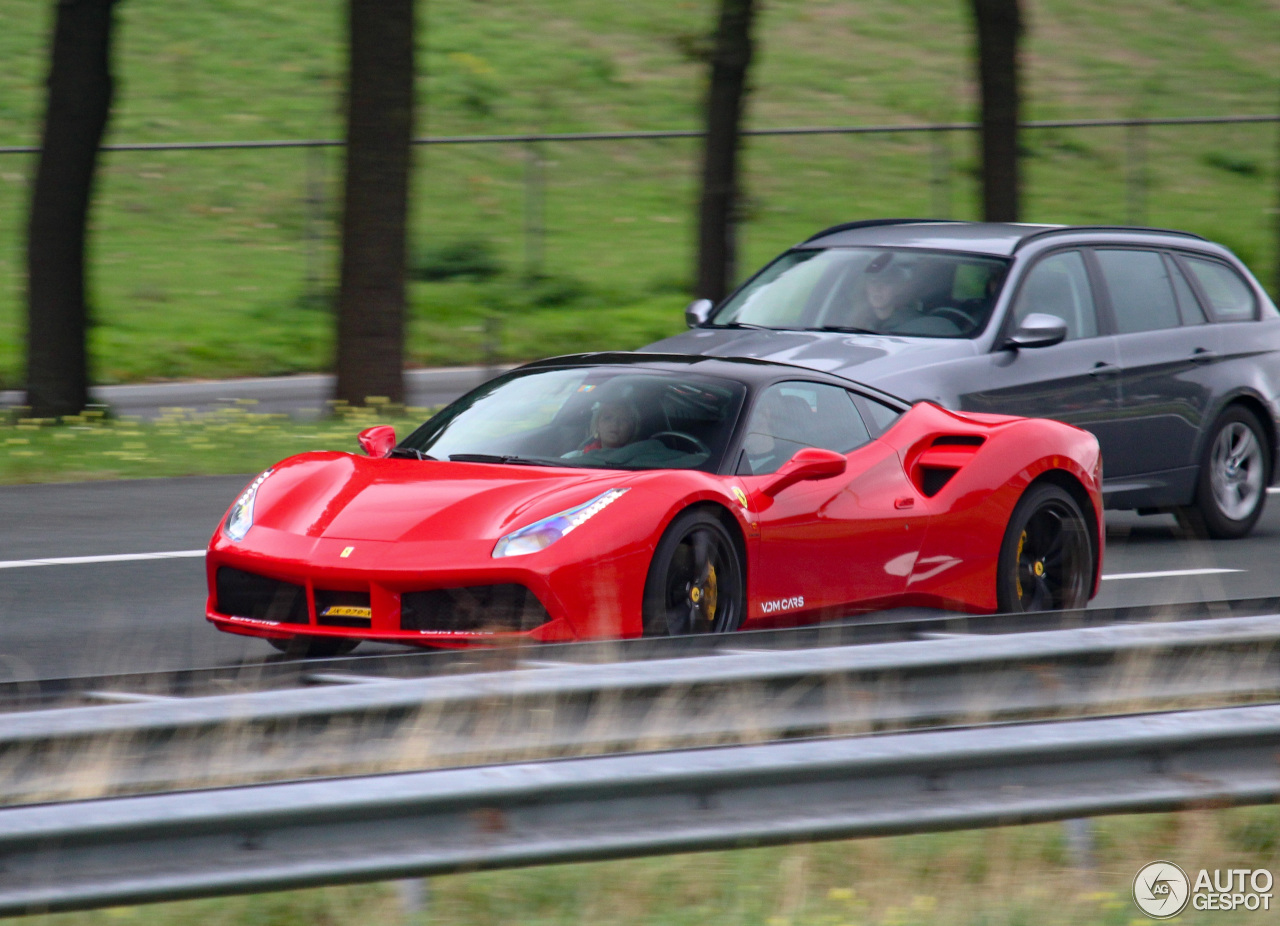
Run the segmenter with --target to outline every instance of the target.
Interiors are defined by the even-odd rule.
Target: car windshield
[[[495,379],[451,404],[404,440],[394,451],[394,455],[441,460],[617,469],[693,469],[716,471],[726,450],[746,391],[739,382],[700,375],[615,365],[518,370]]]
[[[968,338],[976,336],[986,325],[1007,271],[1007,261],[978,255],[886,248],[795,249],[779,257],[730,299],[711,319],[711,326],[755,326],[786,329],[827,330],[941,338]]]

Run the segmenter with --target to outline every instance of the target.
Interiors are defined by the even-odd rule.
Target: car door
[[[849,392],[836,385],[794,380],[769,386],[756,398],[747,425],[738,470],[759,530],[751,561],[748,617],[782,623],[788,612],[842,609],[851,605],[872,607],[904,593],[910,568],[922,544],[929,516],[917,490],[909,483],[895,449],[873,439]],[[777,469],[801,447],[820,447],[845,454],[849,463],[843,475],[794,484],[772,497],[764,492]]]
[[[1114,480],[1132,477],[1154,477],[1162,486],[1192,488],[1197,440],[1213,398],[1210,367],[1220,359],[1220,332],[1216,326],[1206,324],[1205,314],[1181,270],[1170,256],[1155,249],[1098,247],[1093,252],[1104,288],[1104,297],[1114,320],[1120,367],[1119,382],[1120,402],[1116,420],[1125,435],[1115,449],[1104,449],[1109,491],[1127,491]],[[1146,481],[1132,486],[1134,492],[1148,491]]]
[[[1056,251],[1038,259],[1021,278],[1001,333],[1007,337],[1030,313],[1053,315],[1067,323],[1067,337],[1058,344],[1032,348],[998,348],[966,365],[959,391],[960,407],[966,410],[1053,418],[1090,430],[1098,437],[1108,460],[1111,446],[1121,438],[1114,421],[1119,405],[1117,345],[1097,307],[1094,280],[1082,251],[1078,249]]]

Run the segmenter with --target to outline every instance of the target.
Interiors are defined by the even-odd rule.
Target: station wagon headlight
[[[523,555],[540,551],[569,533],[601,511],[628,491],[628,488],[613,488],[585,503],[563,511],[528,525],[502,537],[497,543],[492,553],[494,558]]]
[[[228,537],[235,542],[241,541],[245,536],[253,523],[254,504],[257,490],[266,478],[272,474],[273,470],[269,469],[257,477],[244,491],[232,506],[227,516],[224,529]]]

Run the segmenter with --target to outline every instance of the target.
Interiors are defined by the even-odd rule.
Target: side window
[[[1256,306],[1253,292],[1234,270],[1225,264],[1213,260],[1183,256],[1183,260],[1208,300],[1212,312],[1216,321],[1240,321],[1251,320],[1256,317]]]
[[[884,434],[898,419],[903,413],[898,409],[868,397],[854,394],[853,398],[855,403],[862,415],[864,421],[868,422],[871,429],[876,436]]]
[[[1126,249],[1097,249],[1096,254],[1112,305],[1118,333],[1123,334],[1179,327],[1181,323],[1168,271],[1161,255],[1154,251]]]
[[[1031,313],[1041,313],[1056,316],[1066,322],[1068,331],[1067,340],[1093,337],[1097,335],[1096,313],[1084,260],[1079,251],[1067,251],[1048,256],[1033,266],[1024,279],[1013,307],[1014,323],[1019,324]]]
[[[1166,256],[1165,260],[1181,312],[1183,325],[1198,325],[1206,322],[1204,311],[1176,262],[1170,257]]]
[[[870,440],[870,435],[849,394],[840,387],[808,382],[786,382],[767,387],[758,397],[750,416],[738,473],[745,475],[760,475],[774,472],[798,450],[807,447],[817,447],[846,453]]]

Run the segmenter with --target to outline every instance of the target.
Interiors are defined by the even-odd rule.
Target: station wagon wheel
[[[1028,490],[1015,507],[1002,542],[997,568],[997,601],[1001,612],[1025,612],[1084,608],[1093,588],[1093,542],[1085,519],[1076,501],[1063,489],[1051,484],[1039,484]]]
[[[286,638],[271,637],[266,639],[272,646],[290,658],[326,658],[344,655],[354,650],[361,641],[340,637],[318,637],[299,635]]]
[[[692,510],[678,516],[663,535],[654,552],[645,585],[643,609],[643,622],[645,635],[681,635],[690,633],[729,632],[740,627],[745,611],[745,590],[742,564],[737,548],[725,527],[715,516],[703,510]]]
[[[1266,500],[1266,487],[1271,467],[1270,445],[1256,415],[1241,406],[1231,406],[1217,419],[1209,433],[1202,456],[1194,505],[1178,510],[1179,521],[1198,536],[1227,539],[1243,537],[1251,531],[1261,514]]]

